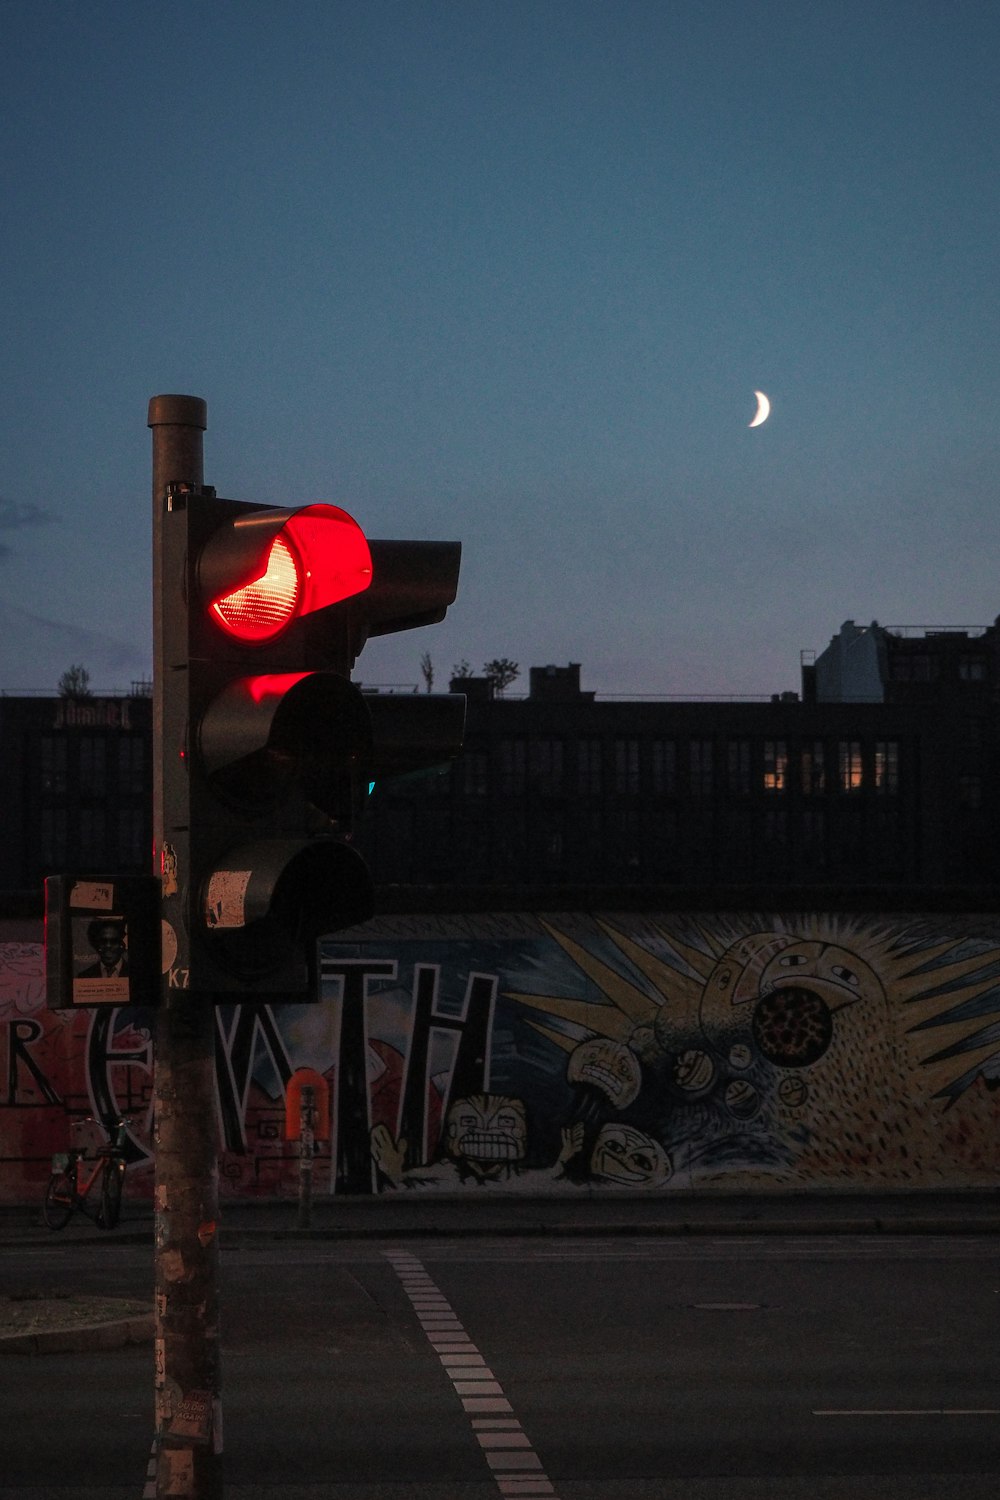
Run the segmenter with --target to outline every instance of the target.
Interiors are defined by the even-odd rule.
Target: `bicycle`
[[[52,1169],[44,1197],[43,1214],[47,1226],[52,1230],[64,1229],[75,1211],[80,1211],[93,1220],[99,1228],[112,1230],[119,1222],[126,1163],[126,1145],[128,1128],[132,1121],[123,1117],[115,1118],[110,1128],[88,1116],[78,1124],[99,1123],[108,1135],[107,1143],[98,1148],[94,1158],[87,1158],[86,1147],[70,1147],[68,1152],[55,1154],[52,1159]],[[88,1197],[100,1177],[100,1201],[95,1210],[88,1205]]]

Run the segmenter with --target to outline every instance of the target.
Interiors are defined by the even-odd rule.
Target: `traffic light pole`
[[[177,851],[167,831],[187,822],[187,808],[167,807],[164,754],[183,752],[167,736],[167,664],[164,651],[167,607],[163,523],[170,486],[202,486],[206,403],[197,397],[162,394],[149,401],[148,423],[152,432],[154,651],[154,872],[161,878],[164,945],[156,1035],[154,1093],[155,1211],[155,1323],[156,1497],[222,1500],[223,1482],[218,1267],[218,1179],[215,1083],[215,1006],[183,986],[186,970],[173,963],[175,941],[186,947],[178,907]]]
[[[373,911],[372,877],[353,840],[366,788],[378,779],[444,763],[461,748],[465,703],[459,695],[370,704],[350,675],[368,638],[438,623],[456,597],[461,553],[458,542],[373,541],[342,508],[323,502],[289,508],[223,498],[203,483],[204,400],[179,394],[151,399],[154,586],[154,863],[162,944],[155,1059],[156,1497],[220,1500],[223,1493],[218,1274],[218,1182],[215,1061],[216,1007],[221,1004],[306,1002],[318,998],[317,943],[324,935],[354,927]],[[350,1123],[336,1144],[343,1186],[370,1189],[371,1154]],[[341,1031],[362,1046],[343,1048],[338,1074],[341,1099],[365,1097],[364,1066],[348,1088],[344,1060],[363,1058],[363,1012],[344,999]],[[308,1217],[310,1156],[303,1141],[303,1210]]]

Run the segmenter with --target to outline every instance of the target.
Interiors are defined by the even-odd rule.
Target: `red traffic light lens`
[[[254,510],[240,516],[231,527],[221,528],[206,547],[202,564],[215,584],[208,613],[233,638],[250,645],[268,643],[297,618],[349,598],[368,588],[372,580],[371,554],[362,529],[346,512],[332,505],[316,504],[293,512]]]
[[[287,626],[297,613],[301,594],[300,566],[286,540],[279,534],[272,542],[267,554],[262,574],[212,602],[211,611],[223,628],[238,639],[249,642],[263,642],[272,638]]]

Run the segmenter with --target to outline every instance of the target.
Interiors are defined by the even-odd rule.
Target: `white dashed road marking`
[[[853,1417],[866,1416],[897,1417],[901,1416],[920,1417],[944,1416],[948,1417],[967,1416],[1000,1416],[1000,1409],[982,1408],[978,1409],[952,1408],[905,1409],[872,1409],[814,1409],[813,1415],[824,1417]]]
[[[504,1497],[522,1497],[527,1500],[549,1497],[556,1500],[556,1493],[498,1381],[445,1298],[415,1255],[400,1251],[384,1251],[409,1298],[418,1319],[462,1403],[499,1490]]]

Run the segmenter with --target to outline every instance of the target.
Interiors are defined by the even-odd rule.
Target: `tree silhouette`
[[[89,671],[81,664],[72,664],[62,675],[59,680],[57,689],[59,696],[70,698],[81,698],[91,696]]]
[[[520,673],[519,665],[507,658],[498,658],[484,664],[483,675],[494,682],[496,694],[502,695],[507,687],[516,680]]]

